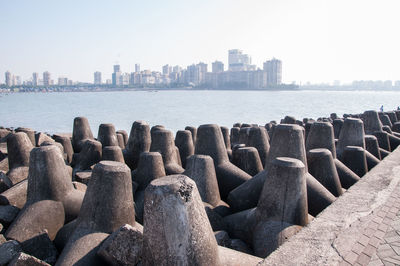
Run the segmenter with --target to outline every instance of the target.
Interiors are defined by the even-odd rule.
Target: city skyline
[[[347,82],[354,80],[400,80],[400,69],[396,66],[400,60],[400,55],[397,51],[400,41],[396,33],[400,19],[397,15],[400,3],[394,0],[359,0],[349,1],[309,0],[305,1],[285,0],[215,1],[205,0],[200,3],[193,1],[120,1],[111,4],[106,1],[52,1],[48,0],[32,1],[22,0],[18,1],[1,1],[0,29],[4,38],[0,51],[0,73],[10,72],[17,73],[24,79],[31,76],[32,70],[41,73],[48,70],[58,76],[65,76],[75,80],[90,82],[94,71],[108,73],[109,66],[117,63],[128,72],[134,72],[134,62],[140,62],[142,69],[151,69],[161,71],[161,66],[168,64],[173,65],[187,66],[194,62],[203,62],[209,65],[216,60],[221,61],[227,66],[227,59],[219,56],[231,48],[238,47],[253,57],[253,64],[261,66],[265,59],[275,57],[285,62],[284,83],[329,82],[336,80]],[[4,75],[1,75],[0,82],[4,84]]]

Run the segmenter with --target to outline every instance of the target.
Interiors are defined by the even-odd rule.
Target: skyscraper
[[[215,73],[220,73],[224,71],[224,65],[223,63],[219,61],[216,61],[212,63],[212,72]]]
[[[266,73],[267,71],[267,84],[268,86],[272,86],[281,84],[282,74],[282,63],[280,60],[273,58],[272,60],[266,61],[263,65],[263,69]]]
[[[46,72],[43,72],[43,85],[45,86],[49,86],[50,84],[51,75],[50,74],[48,71],[44,71]]]
[[[243,51],[238,49],[233,49],[228,51],[228,57],[229,71],[245,71],[249,70],[251,63],[251,58],[248,54],[243,54]]]
[[[169,75],[172,71],[172,66],[170,66],[167,64],[166,66],[165,64],[162,68],[162,71],[163,75]]]
[[[135,72],[138,73],[140,72],[140,64],[135,64]]]
[[[114,73],[119,72],[120,72],[120,65],[115,65],[113,66],[114,72]]]
[[[121,78],[120,65],[114,65],[113,70],[114,68],[114,72],[112,74],[112,83],[115,87],[116,86],[122,85]]]
[[[33,72],[35,73],[32,73],[32,85],[34,86],[38,86],[39,76],[37,72]]]
[[[8,88],[9,87],[13,86],[12,80],[12,76],[10,72],[8,71],[6,72],[5,73],[5,84]]]
[[[94,83],[95,85],[99,85],[102,84],[102,77],[101,72],[97,71],[95,72],[94,73]]]

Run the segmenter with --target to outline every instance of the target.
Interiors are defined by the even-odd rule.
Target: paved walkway
[[[339,265],[400,265],[400,186],[397,186],[384,205],[383,205],[369,217],[369,221],[366,222],[366,226],[356,242],[353,246],[352,250],[344,256],[344,261]]]

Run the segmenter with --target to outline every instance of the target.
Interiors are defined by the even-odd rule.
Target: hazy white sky
[[[8,70],[24,79],[31,77],[31,72],[51,71],[53,80],[62,75],[74,80],[93,82],[93,71],[103,71],[103,79],[111,78],[112,64],[120,63],[123,72],[133,72],[135,63],[140,63],[142,69],[161,70],[161,66],[165,64],[185,66],[202,61],[209,64],[217,59],[227,64],[227,51],[234,48],[241,49],[252,57],[253,63],[262,68],[262,63],[275,56],[283,61],[283,82],[330,82],[334,80],[350,81],[355,80],[400,80],[400,36],[398,28],[400,24],[400,0],[394,0],[187,0],[143,0],[137,1],[63,0],[0,0],[0,34],[0,82],[4,82],[4,72]]]

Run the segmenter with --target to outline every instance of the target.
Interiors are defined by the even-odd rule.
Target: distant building
[[[22,84],[21,77],[19,76],[14,76],[13,79],[13,83],[14,85],[18,85],[18,86]]]
[[[169,75],[172,71],[172,67],[167,64],[168,65],[164,65],[162,68],[162,71],[163,75]]]
[[[97,71],[95,72],[94,73],[94,84],[97,85],[101,85],[102,83],[102,76],[101,72]]]
[[[212,73],[217,73],[224,72],[224,65],[223,63],[219,61],[216,61],[212,63]]]
[[[263,66],[263,70],[267,73],[267,84],[268,86],[272,86],[281,84],[282,78],[282,63],[280,60],[273,58],[274,59],[265,62]]]
[[[48,71],[44,71],[46,72],[43,72],[43,84],[44,86],[48,86],[51,85],[51,76],[49,72]]]
[[[58,85],[61,86],[67,86],[68,84],[68,78],[63,77],[59,77],[58,80]]]
[[[12,81],[12,74],[8,71],[6,72],[5,73],[5,85],[8,87],[10,87],[14,85]]]
[[[138,73],[140,72],[140,64],[135,64],[135,72]]]
[[[120,69],[120,65],[114,65],[113,68],[114,71],[112,72],[114,73],[122,71]]]
[[[243,54],[243,51],[238,49],[233,49],[228,51],[228,63],[229,67],[228,70],[231,71],[248,71],[251,65],[251,58],[248,54]]]
[[[35,73],[32,73],[32,86],[36,86],[35,87],[39,85],[39,74],[37,72],[33,72]]]
[[[122,75],[120,71],[120,65],[114,65],[113,68],[114,72],[112,74],[112,85],[117,86],[123,85],[122,84]]]
[[[182,70],[183,69],[179,66],[177,65],[173,67],[173,72],[178,73],[180,73]]]

